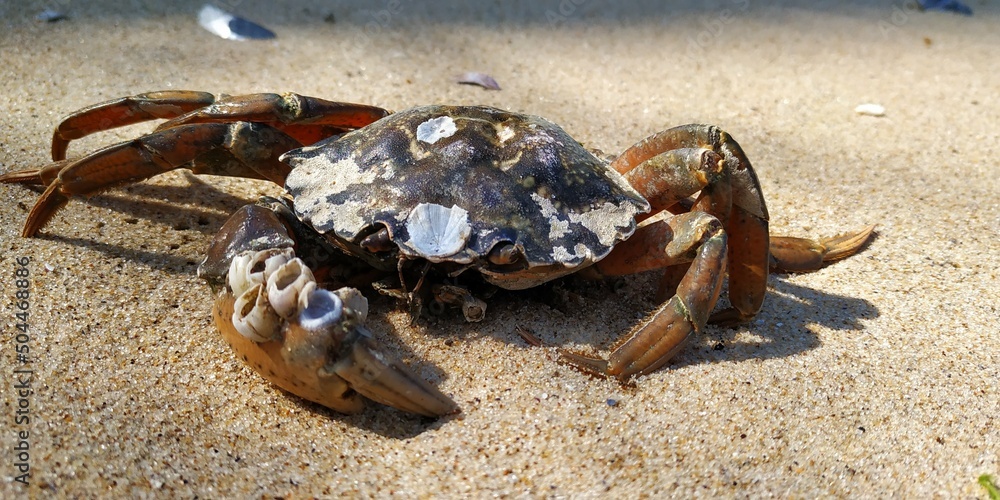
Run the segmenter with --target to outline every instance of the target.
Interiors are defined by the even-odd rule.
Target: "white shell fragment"
[[[255,23],[228,13],[209,4],[205,4],[198,14],[198,22],[206,30],[224,39],[242,41],[246,40],[267,39],[275,38],[275,33]]]
[[[431,261],[453,255],[462,250],[471,234],[471,228],[467,211],[455,205],[450,208],[431,203],[420,203],[410,212],[406,224],[410,239],[403,244],[421,256]]]
[[[47,22],[52,23],[63,20],[68,19],[65,13],[48,8],[36,15],[36,20],[42,22]]]
[[[501,90],[501,88],[496,80],[491,76],[487,74],[479,72],[468,72],[460,74],[456,78],[456,82],[460,84],[477,85],[488,90]]]
[[[454,120],[448,116],[442,116],[425,121],[418,125],[416,132],[416,138],[421,141],[432,145],[440,139],[452,136],[457,130]]]
[[[857,106],[854,110],[857,113],[861,115],[880,117],[884,116],[886,111],[885,107],[881,105],[873,103],[865,103]]]

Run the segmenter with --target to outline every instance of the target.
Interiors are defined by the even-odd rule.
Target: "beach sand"
[[[372,496],[581,497],[613,496],[986,497],[976,478],[1000,472],[1000,377],[997,263],[1000,247],[1000,139],[1000,11],[995,2],[976,0],[974,17],[911,10],[901,2],[648,2],[624,5],[582,0],[542,3],[392,2],[239,2],[220,6],[265,25],[278,34],[270,41],[236,42],[216,38],[196,24],[197,2],[73,2],[63,5],[68,20],[38,23],[42,1],[0,4],[0,172],[45,165],[53,127],[70,111],[112,98],[160,89],[191,89],[230,94],[288,91],[397,109],[428,103],[481,104],[545,116],[590,147],[614,153],[661,129],[690,122],[715,123],[739,140],[760,176],[775,233],[818,238],[878,223],[877,236],[862,253],[815,273],[771,276],[767,300],[755,322],[736,329],[708,327],[666,367],[627,386],[589,377],[556,362],[556,346],[603,352],[654,306],[655,275],[631,276],[622,287],[570,285],[577,298],[558,308],[530,294],[507,294],[491,302],[484,322],[468,325],[457,315],[416,323],[392,300],[373,300],[369,327],[386,345],[461,405],[462,415],[430,421],[374,404],[358,415],[340,415],[277,390],[236,358],[211,324],[211,294],[195,273],[205,247],[230,212],[264,194],[277,195],[281,189],[268,183],[171,172],[144,183],[69,202],[34,240],[18,236],[37,193],[20,186],[1,186],[0,371],[3,429],[0,435],[0,495],[248,497]],[[30,259],[29,339],[18,343],[15,273],[23,256]],[[152,129],[144,123],[74,141],[72,156]],[[499,80],[501,92],[453,83],[456,73],[483,71]],[[31,369],[30,395],[19,397],[17,369]],[[861,116],[854,108],[869,102],[886,107],[883,117]],[[535,333],[548,347],[530,347],[515,331],[519,326]],[[19,463],[29,468],[29,488],[17,482]],[[18,363],[16,348],[30,347],[30,363]]]

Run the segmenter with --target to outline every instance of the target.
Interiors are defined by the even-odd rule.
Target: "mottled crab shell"
[[[282,160],[294,167],[286,182],[297,216],[321,233],[355,243],[376,224],[384,225],[402,253],[408,257],[471,265],[499,286],[512,289],[529,287],[591,264],[606,256],[616,243],[630,236],[636,228],[635,215],[649,211],[649,203],[617,173],[556,125],[542,118],[485,107],[426,106],[396,113],[366,127],[283,155]],[[526,260],[518,270],[495,267],[483,258],[496,245],[509,241],[518,247]]]

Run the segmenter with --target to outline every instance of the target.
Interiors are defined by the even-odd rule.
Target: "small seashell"
[[[487,74],[479,72],[467,72],[456,76],[456,82],[462,84],[477,85],[488,90],[502,90],[498,83],[494,78]]]
[[[968,16],[973,16],[973,11],[969,6],[958,0],[919,0],[918,4],[921,10],[937,10],[946,11]]]
[[[267,298],[263,293],[263,285],[257,284],[239,296],[235,301],[232,322],[236,330],[245,337],[255,342],[267,342],[274,338],[279,332],[281,328],[281,319],[270,305]]]
[[[450,208],[431,203],[420,203],[410,212],[406,224],[409,240],[403,243],[420,256],[432,261],[436,258],[443,258],[459,252],[465,245],[471,233],[471,226],[469,222],[467,211],[455,205]]]
[[[870,116],[880,117],[884,116],[886,110],[884,106],[878,104],[870,103],[865,103],[857,106],[854,110],[858,114]]]
[[[315,283],[315,278],[307,265],[300,258],[295,258],[280,266],[276,271],[267,278],[267,297],[271,305],[278,315],[285,318],[292,318],[298,311],[299,296],[307,283]]]
[[[275,33],[255,23],[228,13],[209,4],[205,4],[198,15],[198,22],[206,30],[224,39],[242,41],[256,39],[271,39],[276,37]]]
[[[47,22],[51,23],[59,21],[69,19],[65,13],[51,9],[46,9],[36,15],[36,20],[42,22]]]

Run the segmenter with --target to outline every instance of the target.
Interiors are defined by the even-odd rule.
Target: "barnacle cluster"
[[[318,287],[311,269],[289,248],[274,248],[261,251],[248,251],[233,257],[226,281],[236,298],[232,322],[238,332],[247,338],[256,342],[267,342],[276,339],[282,332],[285,324],[292,321],[305,330],[320,331],[335,327],[345,319],[345,306],[352,318],[362,322],[367,315],[367,301],[357,290],[346,288],[332,292]]]

